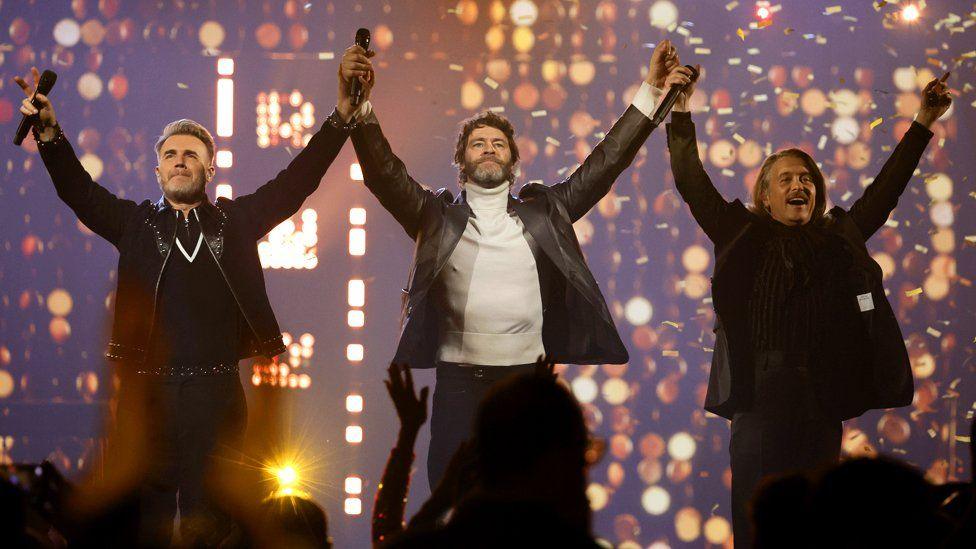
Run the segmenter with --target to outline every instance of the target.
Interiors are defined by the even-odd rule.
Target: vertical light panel
[[[349,230],[349,254],[353,256],[361,256],[366,254],[366,236],[365,229],[359,228],[354,228]]]
[[[232,79],[228,78],[220,78],[217,83],[217,111],[216,132],[219,137],[229,137],[233,135],[233,108],[234,84]]]
[[[351,279],[348,284],[348,305],[351,307],[363,307],[365,303],[365,285],[363,280],[359,279]]]

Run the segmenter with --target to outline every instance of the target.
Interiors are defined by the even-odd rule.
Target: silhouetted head
[[[505,379],[492,388],[481,403],[476,417],[475,430],[479,470],[486,485],[505,483],[525,476],[529,471],[543,473],[551,464],[550,459],[559,456],[560,462],[584,471],[588,436],[581,409],[569,391],[551,379],[537,374],[524,374]]]
[[[265,519],[269,522],[269,526],[277,529],[287,537],[281,541],[281,547],[312,548],[332,547],[328,532],[328,525],[325,511],[313,501],[303,496],[289,495],[270,498],[264,503],[266,512]]]
[[[751,517],[754,528],[754,547],[758,549],[787,547],[807,547],[808,535],[810,528],[810,501],[813,490],[813,483],[804,473],[795,473],[769,477],[761,481],[751,503]]]
[[[825,472],[816,487],[812,498],[813,520],[813,534],[820,547],[917,547],[930,546],[933,540],[941,539],[946,533],[929,485],[918,470],[906,464],[887,457],[859,458],[846,461]]]

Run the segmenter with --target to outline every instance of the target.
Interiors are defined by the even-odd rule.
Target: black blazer
[[[552,262],[552,291],[543,291],[543,339],[545,350],[555,362],[579,364],[624,363],[629,359],[598,286],[586,263],[572,226],[606,194],[617,177],[631,162],[653,128],[650,119],[631,105],[578,169],[565,180],[555,185],[529,184],[523,187],[517,198],[510,197],[510,206],[517,214],[544,258],[537,257],[537,263]],[[433,299],[429,299],[429,291],[458,243],[472,213],[462,194],[456,200],[446,188],[432,192],[415,181],[407,172],[402,161],[394,155],[374,115],[370,116],[352,131],[351,137],[362,167],[366,185],[415,242],[415,255],[402,305],[401,332],[394,361],[420,368],[434,367],[436,358],[439,322]]]
[[[153,326],[160,276],[174,244],[177,223],[172,209],[165,200],[136,202],[119,198],[95,182],[83,168],[66,138],[61,134],[50,143],[39,142],[39,151],[59,196],[88,228],[114,245],[119,251],[118,283],[111,340],[106,355],[109,359],[139,364],[145,361]],[[349,135],[333,115],[313,137],[305,148],[273,179],[250,194],[233,199],[220,198],[214,204],[208,201],[200,206],[201,227],[207,249],[213,256],[238,304],[246,329],[238,346],[239,359],[260,354],[272,357],[285,351],[279,328],[267,296],[256,241],[279,223],[293,215],[316,188]]]
[[[817,396],[827,412],[841,420],[855,417],[870,409],[910,405],[913,395],[913,380],[902,333],[883,289],[881,268],[869,255],[865,242],[885,223],[912,175],[933,132],[914,122],[876,177],[848,212],[837,206],[826,213],[823,226],[842,241],[847,263],[825,305],[829,321],[823,328],[822,340],[828,343],[812,357]],[[716,341],[704,409],[729,419],[738,411],[748,411],[753,405],[754,369],[749,330],[748,305],[761,248],[768,235],[766,223],[737,200],[728,203],[713,186],[699,159],[694,125],[689,113],[673,113],[667,128],[672,170],[678,190],[692,214],[714,245],[716,258],[712,283],[713,305],[716,312]],[[874,308],[862,312],[857,297],[870,293]]]

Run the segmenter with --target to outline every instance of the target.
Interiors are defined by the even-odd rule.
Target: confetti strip
[[[918,295],[922,293],[923,289],[920,287],[914,289],[906,291],[905,293],[907,297],[913,297]]]
[[[177,86],[180,89],[187,89],[190,87],[186,84],[178,81]]]
[[[942,334],[942,332],[936,329],[931,327],[927,327],[926,332],[928,334],[936,338],[941,338]]]
[[[836,6],[832,6],[826,7],[823,13],[825,15],[830,15],[842,12],[843,7],[838,5]]]
[[[489,77],[485,77],[483,81],[486,85],[493,89],[493,90],[498,88],[499,87],[499,83],[493,79]]]
[[[679,356],[679,352],[675,350],[663,350],[662,352],[662,356],[669,357],[677,357]]]
[[[459,72],[463,71],[463,66],[458,64],[450,64],[449,67],[450,70]]]
[[[537,118],[547,116],[547,111],[545,110],[538,110],[530,112],[533,118]]]
[[[552,137],[547,136],[545,140],[546,140],[546,142],[556,147],[557,147],[561,146],[561,142],[556,139]]]
[[[743,41],[745,40],[746,33],[742,28],[738,28],[736,32],[737,36]]]
[[[871,130],[872,129],[873,129],[879,125],[883,122],[883,118],[879,117],[871,122],[869,126]]]

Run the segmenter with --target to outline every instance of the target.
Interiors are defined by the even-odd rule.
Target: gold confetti
[[[546,142],[556,147],[557,147],[561,146],[561,142],[556,139],[552,137],[547,136],[545,140],[546,140]]]
[[[498,88],[499,87],[499,83],[493,79],[489,77],[485,77],[483,81],[486,85],[493,89],[493,90]]]
[[[942,336],[942,332],[936,329],[931,327],[927,327],[926,332],[928,334],[934,337],[939,338]]]
[[[824,15],[831,15],[833,14],[842,12],[842,6],[836,5],[838,6],[832,6],[826,7],[824,11]]]
[[[675,350],[662,350],[662,355],[666,357],[677,357],[679,356],[679,352]]]
[[[879,125],[883,122],[883,118],[879,117],[871,122],[869,126],[872,129],[878,126]]]
[[[756,26],[759,30],[760,29],[770,26],[772,23],[772,19],[766,19],[759,21]]]
[[[924,290],[920,287],[914,289],[906,291],[905,293],[907,297],[912,297],[921,294]]]
[[[545,110],[538,110],[530,112],[533,118],[537,118],[547,116],[547,111]]]
[[[742,144],[746,141],[744,137],[743,137],[737,133],[733,133],[733,139],[739,143]]]
[[[665,325],[670,326],[679,330],[679,331],[683,330],[683,323],[679,323],[674,321],[663,321],[661,325]]]
[[[463,71],[463,66],[458,64],[450,64],[449,67],[450,70],[459,72]]]
[[[635,260],[635,264],[639,265],[643,265],[647,263],[648,263],[649,259],[647,256],[641,256]]]
[[[735,1],[730,2],[725,5],[725,9],[728,11],[731,11],[737,7],[738,7],[739,3],[737,0],[733,0]]]
[[[187,89],[190,87],[186,84],[181,82],[178,82],[177,85],[178,88],[183,89]]]
[[[697,55],[709,55],[711,54],[711,50],[710,48],[698,47],[699,48],[695,48],[694,53]]]
[[[789,35],[796,31],[795,30],[795,29],[788,27],[784,29],[784,35]]]
[[[745,32],[742,28],[738,28],[736,32],[737,36],[743,41],[745,40],[746,33]]]

